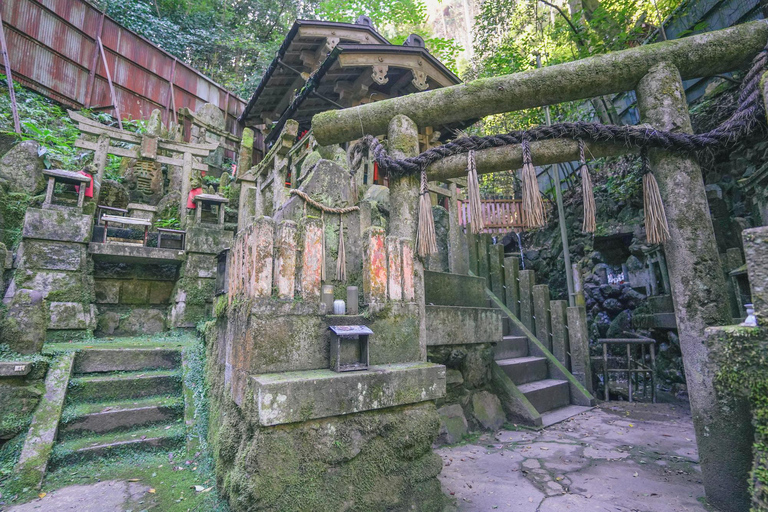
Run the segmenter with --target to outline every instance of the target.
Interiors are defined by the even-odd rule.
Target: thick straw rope
[[[580,172],[582,183],[583,216],[582,233],[594,233],[596,229],[596,208],[592,181],[586,160],[583,140],[579,139],[578,142],[579,146]]]
[[[650,171],[648,160],[647,151],[643,150],[641,154],[643,174],[644,211],[645,219],[645,227],[648,242],[652,244],[659,244],[668,240],[670,235],[664,207],[656,179]]]
[[[533,141],[560,139],[581,139],[592,142],[610,141],[622,143],[628,147],[646,147],[694,153],[718,146],[725,147],[733,145],[752,132],[766,113],[760,90],[760,80],[768,62],[768,46],[753,59],[751,67],[743,81],[737,107],[729,118],[713,130],[699,135],[650,129],[644,126],[622,126],[583,122],[569,123],[559,123],[549,126],[541,126],[523,131],[514,131],[500,135],[462,137],[443,145],[431,148],[417,156],[400,160],[390,157],[384,145],[373,136],[367,135],[354,147],[352,157],[353,167],[358,168],[365,153],[372,155],[381,170],[391,176],[414,175],[440,159],[468,152],[517,144],[521,144],[524,138]]]
[[[522,175],[522,213],[523,225],[528,228],[538,228],[546,225],[544,206],[542,201],[535,169],[532,162],[529,143],[525,138],[522,143],[523,162]]]
[[[476,234],[482,232],[484,228],[484,223],[477,171],[476,172],[475,151],[469,151],[467,155],[468,170],[467,183],[467,191],[469,203],[469,214],[471,231]]]
[[[432,209],[431,200],[429,194],[426,171],[422,169],[421,176],[418,223],[417,244],[418,254],[422,257],[432,254],[437,253],[436,237]]]

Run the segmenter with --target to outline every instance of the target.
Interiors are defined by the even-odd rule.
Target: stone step
[[[494,360],[501,360],[521,357],[525,357],[529,355],[528,346],[528,340],[526,336],[504,336],[502,340],[495,345],[494,350]]]
[[[566,420],[583,412],[593,409],[593,407],[573,405],[568,405],[566,406],[551,410],[541,414],[542,423],[542,427],[547,427]]]
[[[547,361],[544,357],[527,356],[500,360],[497,360],[497,364],[501,367],[510,379],[518,386],[523,384],[548,378],[548,370]]]
[[[518,386],[518,388],[526,397],[541,415],[545,412],[565,406],[570,404],[570,392],[568,382],[564,380],[547,379],[532,382]]]
[[[133,348],[129,349],[123,348],[94,348],[80,351],[76,357],[74,370],[75,374],[98,373],[120,371],[132,371],[156,369],[172,369],[181,367],[181,352],[175,349],[155,348]]]
[[[86,435],[102,434],[110,432],[123,431],[134,428],[145,427],[160,423],[167,424],[183,417],[184,409],[184,403],[182,397],[151,397],[145,399],[78,404],[70,405],[64,410],[59,428],[58,439],[62,441]]]
[[[152,396],[169,395],[181,395],[181,372],[172,370],[154,370],[150,371],[131,372],[78,377],[70,380],[67,395],[67,403],[88,402],[95,402],[111,400],[136,399]]]
[[[60,443],[55,446],[51,457],[51,462],[54,467],[60,467],[77,461],[96,458],[128,451],[140,451],[153,450],[159,447],[166,449],[175,448],[184,444],[186,436],[183,422],[180,421],[172,424],[150,428],[75,439]]]

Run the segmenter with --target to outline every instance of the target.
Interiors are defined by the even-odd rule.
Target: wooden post
[[[550,315],[550,295],[548,285],[542,284],[533,286],[534,321],[536,337],[552,352],[552,341],[550,337],[551,328]]]
[[[186,151],[183,155],[182,175],[181,182],[181,195],[179,209],[179,214],[181,226],[184,227],[186,223],[187,213],[187,202],[190,191],[190,182],[192,174],[192,154]]]
[[[751,468],[753,431],[748,399],[715,385],[718,368],[715,357],[725,349],[705,342],[707,326],[728,325],[731,320],[725,280],[722,270],[700,167],[696,159],[688,154],[651,149],[649,153],[651,170],[656,178],[668,221],[671,238],[664,244],[672,295],[705,490],[709,503],[724,511],[742,511],[750,508],[749,473]],[[636,86],[641,121],[654,129],[692,132],[684,90],[678,68],[664,61],[653,65]]]
[[[533,286],[535,282],[535,271],[531,270],[520,270],[519,275],[520,311],[520,319],[529,330],[534,331],[535,329],[533,319],[533,301],[532,296]]]
[[[552,353],[566,368],[570,370],[569,342],[568,338],[567,315],[567,301],[561,300],[555,300],[550,302],[551,333],[552,335]]]
[[[507,257],[504,262],[505,278],[505,293],[506,305],[515,316],[520,318],[520,311],[519,272],[519,258],[515,257]]]
[[[121,113],[119,107],[113,83],[111,78],[111,74],[108,65],[104,49],[101,38],[99,36],[97,40],[99,47],[108,82],[112,101],[118,123],[120,130],[123,129],[121,117]]]
[[[86,188],[86,184],[84,182],[78,189],[78,198],[77,207],[81,209],[82,209],[84,202],[85,192]]]
[[[53,176],[49,176],[47,186],[46,192],[46,196],[44,201],[44,205],[49,205],[52,203],[52,199],[55,185],[55,179]]]
[[[100,192],[104,178],[110,143],[110,137],[106,134],[100,134],[97,143],[97,148],[94,154],[93,163],[96,168],[96,172],[94,176],[94,201],[98,206],[99,202]]]
[[[94,40],[94,48],[89,69],[89,74],[86,86],[86,91],[84,101],[84,108],[90,108],[91,104],[96,72],[98,65],[98,60],[100,53],[100,48],[97,39],[101,37],[103,30],[103,24],[106,15],[102,11]]]
[[[9,55],[6,41],[4,33],[2,17],[0,12],[0,50],[2,54],[8,86],[15,132],[21,135],[20,123],[15,94]]]
[[[174,57],[169,80],[169,96],[168,101],[166,107],[166,124],[170,124],[170,118],[171,112],[173,115],[174,123],[178,125],[178,119],[176,110],[175,97],[174,83],[175,79],[175,73],[177,61],[177,58]]]

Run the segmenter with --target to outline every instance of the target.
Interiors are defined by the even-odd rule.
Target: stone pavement
[[[444,492],[455,499],[455,511],[500,511],[541,512],[570,511],[621,511],[666,512],[713,510],[702,503],[704,495],[692,422],[687,404],[662,404],[611,402],[540,431],[522,430],[484,434],[474,443],[437,450],[445,462],[440,478]]]
[[[149,487],[140,483],[114,480],[110,480],[88,485],[73,485],[46,494],[42,499],[16,506],[9,507],[6,512],[119,512],[145,509],[144,500],[149,498]]]

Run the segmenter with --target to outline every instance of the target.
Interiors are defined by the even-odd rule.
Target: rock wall
[[[234,512],[245,511],[323,510],[397,511],[402,510],[441,511],[446,503],[437,476],[442,468],[442,460],[430,449],[437,435],[439,420],[434,403],[427,402],[270,427],[256,425],[252,394],[246,394],[241,407],[235,404],[225,384],[224,366],[219,363],[227,329],[225,319],[206,324],[207,374],[210,385],[210,440],[216,462],[218,488]]]
[[[491,381],[491,365],[494,359],[492,343],[433,346],[428,348],[428,361],[446,366],[446,396],[436,401],[440,418],[440,429],[437,444],[452,444],[460,442],[469,432],[500,429],[507,419],[500,400],[495,394]]]

